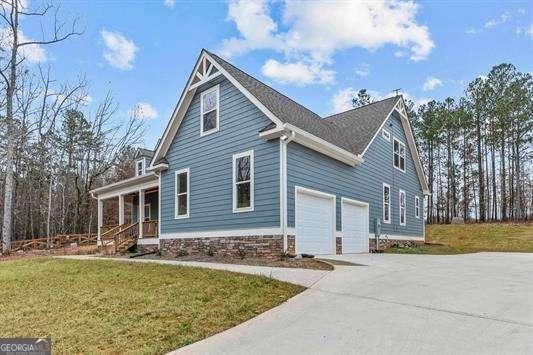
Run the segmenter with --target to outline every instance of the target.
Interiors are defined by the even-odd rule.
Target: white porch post
[[[144,215],[145,209],[144,211],[145,197],[145,190],[141,189],[140,188],[138,192],[139,196],[138,202],[139,201],[138,207],[138,211],[139,231],[139,238],[143,238],[143,224],[145,216]]]
[[[124,195],[120,194],[119,197],[119,225],[125,224],[124,223]]]
[[[97,208],[98,209],[97,216],[97,244],[99,245],[101,241],[101,228],[103,225],[103,200],[99,198],[98,197]]]

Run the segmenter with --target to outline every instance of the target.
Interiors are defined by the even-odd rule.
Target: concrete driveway
[[[453,256],[395,255],[349,255],[332,257],[366,265],[362,266],[341,266],[321,279],[309,289],[280,306],[234,328],[179,350],[175,353],[206,354],[259,354],[330,353],[339,354],[398,353],[421,354],[433,353],[456,354],[533,354],[533,254],[480,253]]]

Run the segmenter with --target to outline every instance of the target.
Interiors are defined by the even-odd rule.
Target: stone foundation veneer
[[[281,256],[283,252],[283,235],[273,235],[271,236],[250,236],[228,237],[212,237],[190,238],[160,239],[160,251],[162,256],[175,257],[189,255],[205,255],[216,256],[214,255],[237,257],[254,257],[273,258]]]
[[[391,247],[410,247],[420,245],[422,245],[426,242],[422,240],[403,240],[391,239],[385,240],[381,239],[380,242],[380,249],[382,250]],[[375,238],[371,238],[369,241],[369,247],[370,251],[375,251],[376,249],[376,242]]]

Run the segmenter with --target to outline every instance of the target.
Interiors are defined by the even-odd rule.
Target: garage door
[[[307,189],[297,188],[296,193],[296,235],[295,246],[297,254],[305,253],[314,255],[321,254],[330,254],[334,253],[334,243],[333,234],[335,222],[335,196]]]
[[[342,215],[342,253],[357,253],[368,252],[369,248],[368,213],[368,204],[346,199],[343,198],[341,203]]]

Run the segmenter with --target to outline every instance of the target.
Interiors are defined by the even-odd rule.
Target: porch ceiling
[[[143,175],[134,177],[127,179],[92,190],[91,189],[91,193],[94,198],[102,199],[106,199],[115,197],[122,195],[131,193],[136,192],[142,189],[150,189],[155,187],[159,187],[159,177],[154,172],[150,172]]]

